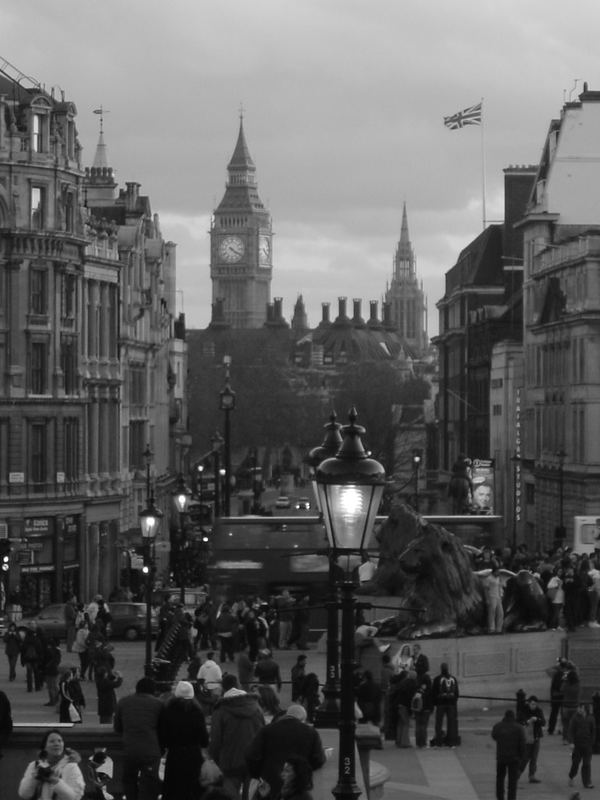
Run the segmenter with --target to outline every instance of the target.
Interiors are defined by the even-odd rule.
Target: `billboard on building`
[[[492,459],[473,459],[471,468],[472,484],[473,488],[472,493],[472,507],[475,514],[487,515],[494,514],[495,496],[494,463]]]

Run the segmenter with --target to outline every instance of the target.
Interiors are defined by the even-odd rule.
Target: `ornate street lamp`
[[[338,612],[339,608],[338,591],[335,578],[337,566],[334,557],[329,558],[329,580],[331,595],[327,603],[326,668],[326,680],[322,690],[324,701],[316,710],[315,719],[315,726],[321,728],[334,727],[339,724],[340,710],[339,706],[340,686]],[[305,460],[310,469],[312,484],[318,511],[321,512],[316,480],[316,470],[321,463],[337,454],[343,442],[340,430],[342,426],[336,422],[336,413],[332,411],[328,423],[324,426],[325,434],[322,444],[310,450]]]
[[[216,518],[221,515],[221,501],[220,482],[221,478],[220,473],[220,450],[223,443],[223,439],[219,433],[216,431],[211,440],[213,457],[214,461],[213,467],[214,471],[214,517]]]
[[[225,476],[223,508],[225,517],[230,515],[231,479],[231,445],[230,414],[235,408],[236,396],[235,392],[231,389],[230,380],[230,373],[231,357],[227,355],[222,359],[226,370],[224,387],[220,393],[220,408],[224,413],[224,440]]]
[[[143,571],[146,577],[146,620],[145,643],[145,672],[149,676],[152,672],[151,655],[151,637],[152,593],[155,561],[154,544],[155,538],[158,531],[163,513],[156,507],[150,480],[150,467],[152,460],[153,454],[148,444],[144,454],[147,470],[147,503],[145,508],[139,512],[141,533],[144,544],[144,562]]]
[[[184,556],[186,543],[184,525],[184,517],[188,508],[191,492],[186,485],[182,474],[179,474],[178,479],[177,486],[173,493],[173,499],[178,515],[178,558],[180,570],[180,603],[185,604]]]
[[[349,424],[342,428],[343,442],[337,454],[321,463],[316,470],[317,489],[333,560],[345,559],[346,567],[344,578],[340,585],[342,620],[341,643],[341,708],[338,773],[338,782],[333,791],[334,796],[348,800],[356,800],[360,793],[355,777],[355,730],[353,676],[355,599],[352,575],[353,557],[356,561],[368,547],[372,535],[375,518],[380,504],[385,482],[385,472],[381,464],[367,455],[360,438],[366,429],[356,425],[357,411],[352,409],[349,415]]]

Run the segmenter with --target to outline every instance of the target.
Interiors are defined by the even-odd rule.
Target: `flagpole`
[[[486,208],[486,173],[485,150],[484,123],[483,96],[481,99],[481,145],[482,173],[482,212],[483,230],[485,230],[487,221]]]

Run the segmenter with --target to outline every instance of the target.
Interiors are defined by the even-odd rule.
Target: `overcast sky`
[[[289,321],[297,294],[304,296],[311,325],[320,322],[322,301],[330,301],[335,317],[338,296],[363,298],[363,316],[368,316],[368,300],[380,300],[389,279],[405,200],[411,239],[428,300],[430,335],[438,332],[436,303],[444,294],[444,274],[455,262],[460,249],[482,230],[483,163],[488,221],[500,221],[503,213],[503,167],[538,162],[550,120],[559,115],[564,100],[576,99],[584,80],[600,91],[598,48],[600,2],[590,0],[344,0],[3,0],[0,16],[0,57],[49,88],[55,86],[76,104],[85,165],[92,164],[100,122],[92,109],[105,107],[105,143],[119,182],[139,180],[161,222],[163,237],[177,243],[178,303],[190,328],[206,327],[210,319],[209,228],[211,213],[222,197],[243,103],[246,138],[257,169],[258,192],[272,214],[275,235],[272,295],[284,297],[283,312]],[[450,131],[442,119],[484,98],[484,160],[480,127]]]

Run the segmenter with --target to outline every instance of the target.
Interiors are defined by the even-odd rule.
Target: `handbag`
[[[69,718],[72,723],[80,723],[82,720],[81,716],[77,708],[73,702],[69,702],[68,711]]]
[[[219,785],[218,784],[222,781],[223,775],[221,770],[218,765],[213,761],[208,759],[203,761],[200,770],[200,782],[203,787]]]

